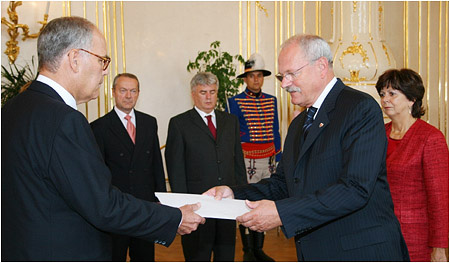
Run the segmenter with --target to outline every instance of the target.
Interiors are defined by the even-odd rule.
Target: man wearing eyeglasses
[[[91,126],[103,157],[112,174],[112,184],[117,187],[123,192],[131,194],[137,198],[153,202],[158,202],[154,192],[166,192],[165,178],[157,130],[157,122],[155,118],[134,109],[138,99],[140,90],[139,79],[132,73],[120,73],[113,79],[112,93],[115,103],[114,109],[102,117],[91,123]],[[145,240],[124,235],[112,234],[112,249],[113,253],[112,261],[126,261],[129,248],[130,261],[149,262],[155,261],[154,250],[154,243]]]
[[[237,116],[239,120],[240,128],[240,135],[245,161],[248,183],[255,183],[265,178],[269,178],[272,173],[275,172],[275,163],[281,159],[281,141],[279,127],[277,101],[276,97],[262,92],[262,87],[264,83],[264,77],[271,75],[271,72],[265,69],[265,65],[263,57],[257,53],[253,53],[245,64],[245,71],[236,78],[242,78],[246,85],[246,89],[241,93],[233,97],[228,99],[228,104],[229,112]],[[256,232],[239,225],[244,254],[243,261],[275,261],[271,258],[263,252],[264,237],[264,232]]]
[[[77,104],[86,102],[97,97],[110,60],[106,55],[106,42],[100,31],[88,20],[78,17],[61,17],[49,22],[39,36],[37,46],[39,62],[39,75],[27,90],[8,102],[2,109],[2,207],[1,256],[3,261],[112,261],[111,239],[108,232],[137,237],[167,246],[171,244],[177,232],[181,234],[190,233],[206,220],[194,213],[199,204],[189,205],[177,209],[138,199],[128,194],[123,193],[111,184],[111,173],[105,164],[87,120],[77,109]]]
[[[271,178],[263,180],[259,183],[230,188],[221,186],[210,189],[205,194],[212,195],[219,199],[223,197],[252,200],[246,204],[254,210],[237,218],[237,221],[255,231],[265,231],[280,226],[287,238],[295,237],[298,261],[409,261],[408,251],[400,230],[400,226],[393,212],[393,205],[386,177],[385,155],[386,151],[386,139],[382,114],[379,105],[370,95],[355,90],[344,85],[342,81],[334,76],[332,65],[332,57],[329,45],[321,37],[310,35],[298,35],[292,37],[284,43],[279,55],[279,73],[276,77],[281,81],[281,87],[291,94],[291,103],[308,108],[295,118],[290,125],[284,145],[283,156]]]

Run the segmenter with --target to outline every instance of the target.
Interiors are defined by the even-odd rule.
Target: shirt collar
[[[202,118],[204,118],[208,115],[212,115],[212,118],[215,118],[215,111],[213,110],[212,112],[208,113],[206,113],[198,108],[199,107],[194,106],[195,110],[199,113]]]
[[[128,114],[120,110],[116,107],[114,107],[114,109],[117,114],[122,121],[126,116]],[[130,113],[128,115],[132,116],[131,117],[131,120],[135,120],[135,113],[133,108]]]
[[[53,80],[43,75],[39,74],[36,80],[43,83],[48,85],[49,86],[58,93],[58,94],[63,100],[66,104],[76,110],[78,110],[75,98],[64,88],[59,84]]]
[[[327,96],[337,81],[337,79],[338,78],[334,77],[333,78],[327,85],[318,98],[314,103],[312,106],[318,109],[320,109],[320,108],[324,101]]]

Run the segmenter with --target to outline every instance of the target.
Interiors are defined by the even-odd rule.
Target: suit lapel
[[[199,127],[202,132],[205,132],[213,141],[214,139],[214,138],[211,132],[206,124],[202,119],[198,112],[193,108],[190,112],[190,117],[191,117],[194,124],[195,125]],[[217,119],[217,114],[216,117]]]
[[[299,155],[297,161],[298,162],[304,155],[314,142],[319,136],[329,123],[329,119],[328,116],[331,111],[335,108],[335,104],[338,96],[344,87],[345,86],[339,78],[338,80],[328,94],[321,106],[317,115],[309,129],[307,138],[304,141],[301,146]]]
[[[133,153],[134,149],[134,145],[127,131],[116,112],[113,110],[107,114],[110,121],[110,127],[111,131],[117,138],[117,140],[121,142],[127,150],[131,153]]]
[[[140,112],[139,112],[135,110],[136,126],[136,134],[135,143],[132,161],[133,162],[137,157],[144,147],[145,143],[146,145],[146,140],[150,139],[149,136],[151,135],[144,132],[147,131],[146,123],[144,121],[143,117]],[[131,137],[130,140],[131,142]]]
[[[219,141],[219,139],[223,133],[224,128],[225,124],[225,117],[223,113],[219,111],[215,110],[216,120],[216,141]]]

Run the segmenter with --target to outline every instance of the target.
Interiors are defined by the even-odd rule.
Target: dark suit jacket
[[[234,188],[235,198],[256,200],[263,199],[274,199],[283,225],[282,230],[288,238],[295,236],[299,260],[312,261],[395,261],[410,260],[400,229],[399,224],[393,212],[393,205],[386,177],[385,155],[387,142],[380,108],[373,98],[366,94],[346,87],[339,79],[324,101],[309,131],[307,138],[304,142],[302,128],[306,115],[306,111],[302,112],[290,125],[284,146],[283,157],[277,168],[277,172],[270,178],[252,186]]]
[[[111,261],[111,248],[109,232],[137,237],[168,245],[173,241],[181,219],[181,210],[140,200],[121,192],[111,185],[111,174],[104,162],[88,122],[82,114],[68,106],[54,90],[45,84],[35,81],[27,90],[13,99],[2,108],[2,179],[1,191],[2,227],[1,235],[2,261]]]
[[[246,183],[246,177],[242,151],[239,133],[239,124],[236,116],[220,111],[215,110],[217,127],[217,140],[214,139],[208,127],[194,108],[179,115],[172,118],[169,123],[168,134],[165,152],[166,165],[170,184],[172,192],[200,194],[212,187],[218,185],[234,185]]]
[[[103,157],[112,174],[112,184],[117,187],[123,192],[129,193],[136,197],[141,199],[156,202],[156,198],[153,192],[166,192],[165,179],[157,130],[157,123],[155,118],[151,116],[135,110],[136,124],[136,144],[133,143],[124,126],[116,112],[112,110],[104,116],[91,123],[91,126]]]

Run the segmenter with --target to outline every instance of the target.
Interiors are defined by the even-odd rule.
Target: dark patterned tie
[[[207,115],[206,117],[208,121],[208,127],[210,130],[214,138],[215,140],[216,138],[216,128],[213,123],[211,117],[212,119],[212,115]]]
[[[309,129],[312,124],[314,116],[317,110],[317,108],[313,107],[309,107],[311,108],[308,108],[306,119],[303,125],[303,133],[305,139],[306,137]]]

